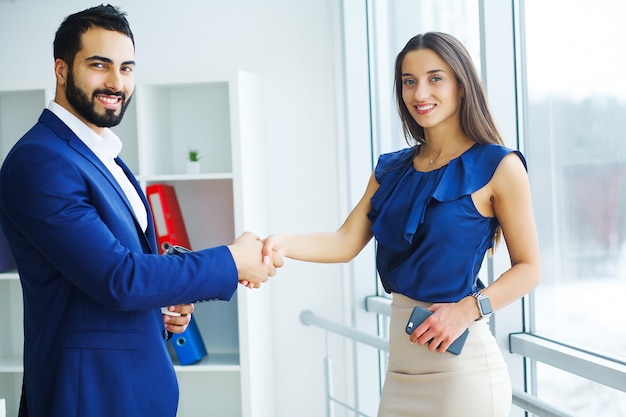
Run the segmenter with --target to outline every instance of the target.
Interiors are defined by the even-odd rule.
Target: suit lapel
[[[140,185],[132,172],[122,160],[120,157],[115,158],[115,162],[121,167],[140,197],[148,213],[148,225],[145,234],[141,231],[141,235],[143,235],[147,242],[153,254],[154,253],[158,253],[156,243],[156,237],[153,220],[150,207],[143,191]],[[136,219],[134,220],[139,230],[139,225]]]
[[[69,145],[78,153],[96,167],[103,176],[116,191],[119,197],[123,201],[134,221],[138,234],[143,240],[142,246],[152,253],[158,253],[156,245],[156,235],[149,205],[142,190],[133,173],[119,157],[114,160],[123,170],[133,186],[137,191],[148,213],[148,225],[146,233],[142,231],[133,209],[126,195],[117,181],[109,170],[102,162],[76,134],[52,112],[46,108],[40,117],[40,121],[53,130],[58,137],[67,141]]]

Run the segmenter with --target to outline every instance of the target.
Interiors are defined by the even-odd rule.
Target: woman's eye
[[[405,79],[403,83],[405,84],[403,85],[414,85],[415,83],[415,81],[411,79]]]
[[[434,76],[431,78],[431,82],[438,82],[442,80],[442,77],[438,76]]]

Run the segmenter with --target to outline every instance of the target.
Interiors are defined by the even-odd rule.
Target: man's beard
[[[94,90],[90,100],[85,92],[76,86],[73,75],[73,71],[69,69],[65,93],[68,101],[73,108],[84,120],[99,127],[108,128],[118,125],[122,120],[124,114],[132,98],[132,94],[126,101],[126,95],[122,92],[112,92],[108,90]],[[95,100],[98,94],[105,95],[116,95],[122,98],[122,105],[119,114],[115,114],[115,110],[106,108],[104,114],[99,114],[96,110]]]

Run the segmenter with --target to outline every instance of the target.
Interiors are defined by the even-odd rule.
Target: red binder
[[[152,211],[160,253],[164,253],[171,245],[178,245],[191,249],[190,243],[174,187],[166,184],[152,184],[147,186],[146,191],[147,197]]]

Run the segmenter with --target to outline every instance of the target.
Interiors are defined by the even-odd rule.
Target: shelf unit
[[[209,76],[187,77],[183,80],[144,79],[136,85],[134,96],[121,124],[113,129],[124,142],[121,157],[133,171],[143,187],[155,183],[174,185],[185,221],[192,248],[197,249],[231,243],[235,237],[248,230],[265,235],[267,221],[261,113],[261,91],[258,77],[245,71]],[[219,301],[197,304],[194,315],[209,353],[207,357],[197,364],[182,366],[174,362],[180,386],[179,417],[205,415],[207,410],[222,417],[258,417],[275,415],[272,386],[271,303],[270,287],[265,286],[257,290],[240,287],[230,302]],[[15,271],[0,274],[0,334],[0,398],[6,398],[8,415],[17,415],[23,370],[22,363],[23,344],[21,287]],[[53,96],[53,90],[43,88],[26,91],[0,91],[0,155],[3,159],[17,139],[33,125],[42,109]],[[187,153],[190,148],[198,149],[202,157],[200,173],[186,174]]]

